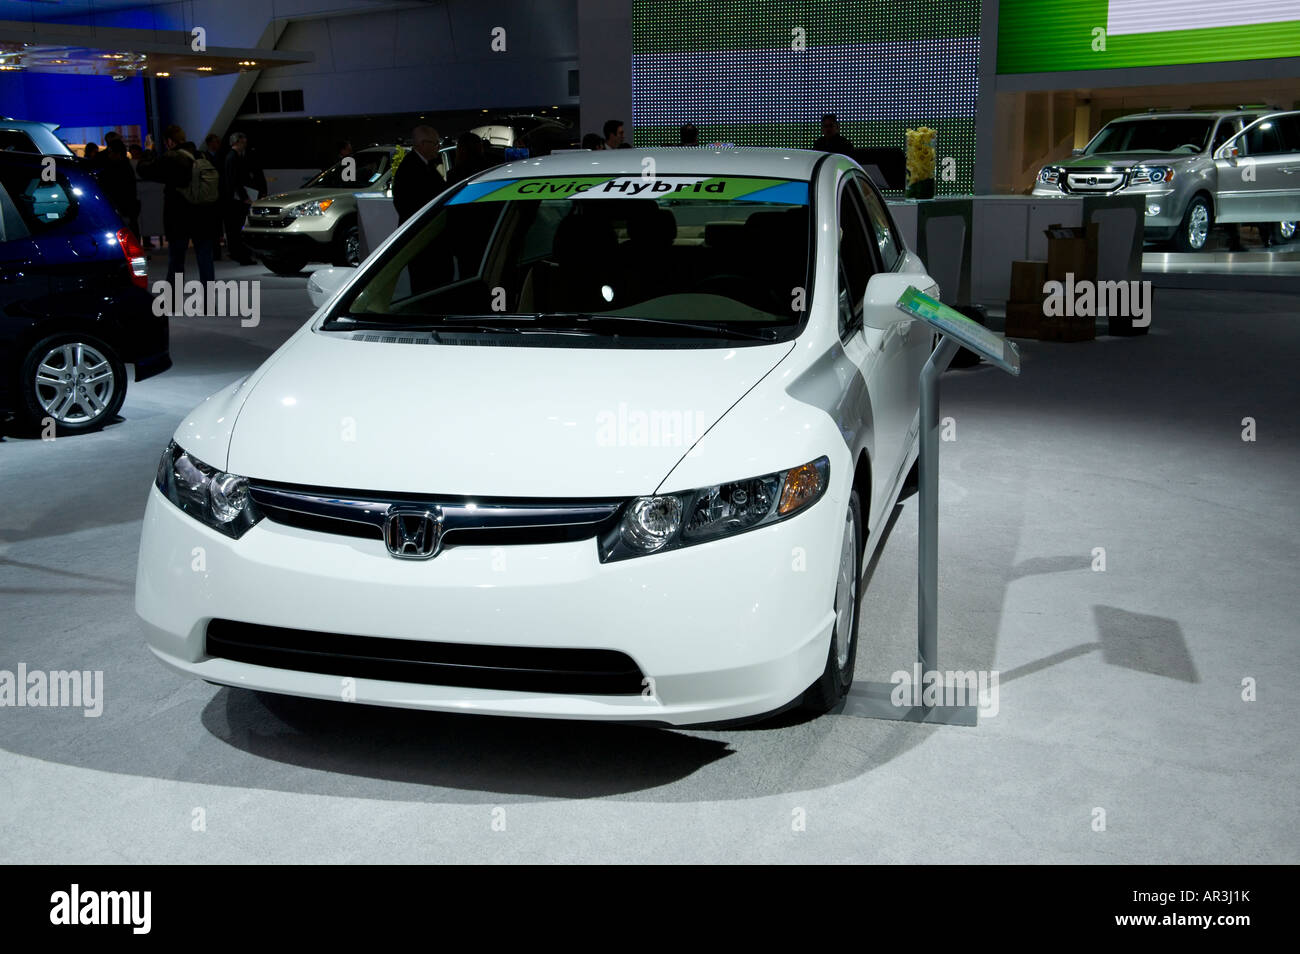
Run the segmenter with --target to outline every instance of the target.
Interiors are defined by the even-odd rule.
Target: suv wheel
[[[306,259],[274,256],[267,256],[262,258],[262,263],[276,275],[285,276],[292,276],[300,273],[306,265]]]
[[[829,712],[848,692],[852,684],[856,657],[858,616],[858,586],[862,572],[861,517],[859,495],[853,490],[844,524],[834,602],[835,622],[824,672],[805,692],[801,702],[804,709],[820,714]]]
[[[355,220],[341,226],[335,239],[336,247],[333,264],[337,266],[356,266],[360,264],[361,258],[359,228]]]
[[[1297,222],[1285,222],[1269,223],[1260,226],[1261,236],[1267,246],[1284,245],[1296,239]]]
[[[20,368],[20,416],[28,427],[40,431],[49,419],[54,422],[56,435],[69,435],[98,429],[114,417],[124,402],[127,384],[125,366],[112,348],[96,338],[80,333],[51,336],[37,343],[26,354]]]
[[[1213,224],[1213,217],[1208,200],[1199,194],[1191,199],[1174,239],[1174,249],[1179,252],[1199,252],[1206,247]]]

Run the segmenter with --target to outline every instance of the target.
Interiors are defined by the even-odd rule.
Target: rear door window
[[[1291,113],[1276,118],[1279,132],[1282,142],[1283,151],[1289,153],[1300,153],[1300,113]]]
[[[37,168],[11,168],[0,169],[0,179],[28,230],[35,234],[55,228],[75,218],[77,210],[77,192],[64,175],[59,174],[52,180],[46,180]]]
[[[0,151],[17,152],[39,154],[40,150],[28,134],[22,130],[10,129],[0,129]]]

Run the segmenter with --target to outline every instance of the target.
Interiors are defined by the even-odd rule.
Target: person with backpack
[[[177,274],[183,274],[187,247],[193,241],[200,281],[215,281],[213,257],[214,247],[222,226],[220,203],[220,176],[218,170],[186,138],[184,130],[175,124],[164,130],[163,151],[143,156],[136,167],[140,179],[159,182],[164,185],[164,234],[168,243],[168,282]]]

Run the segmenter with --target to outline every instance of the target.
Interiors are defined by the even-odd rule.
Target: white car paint
[[[865,326],[841,342],[837,328],[837,202],[846,176],[861,173],[849,160],[800,150],[655,150],[659,173],[758,175],[810,181],[818,245],[806,326],[792,341],[741,347],[628,350],[441,346],[355,340],[317,330],[336,295],[329,293],[317,314],[254,373],[205,401],[176,429],[175,442],[205,463],[251,479],[322,488],[514,498],[625,498],[712,486],[829,458],[829,485],[822,499],[787,520],[705,543],[604,564],[592,539],[518,546],[452,546],[429,561],[394,560],[382,541],[335,535],[263,519],[235,541],[180,510],[155,487],[150,491],[141,543],[135,602],[151,649],[167,666],[215,683],[329,699],[448,711],[687,724],[745,718],[776,710],[796,700],[824,669],[834,626],[833,604],[848,502],[860,468],[869,468],[870,495],[862,500],[867,564],[917,450],[917,374],[930,351],[931,335],[892,304],[909,284],[938,295],[916,256],[906,251],[893,271],[873,275],[866,295]],[[628,655],[646,677],[645,692],[625,695],[584,695],[456,687],[330,675],[237,662],[206,655],[204,632],[214,617],[317,632],[490,646],[616,650]],[[597,427],[621,405],[699,412],[702,437],[684,446],[600,446]],[[560,155],[501,166],[475,181],[534,175],[641,174],[644,150]],[[371,256],[372,263],[418,221],[418,215]]]

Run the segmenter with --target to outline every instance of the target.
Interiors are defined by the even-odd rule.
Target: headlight
[[[635,498],[623,508],[621,520],[599,540],[601,562],[610,562],[700,543],[743,532],[788,518],[814,504],[824,493],[829,483],[829,459],[822,458],[789,470],[691,491]]]
[[[1045,166],[1040,171],[1038,178],[1040,182],[1050,184],[1057,184],[1059,177],[1059,168],[1051,166]]]
[[[1175,169],[1165,166],[1147,166],[1133,168],[1130,178],[1130,184],[1143,184],[1150,183],[1157,184],[1171,181],[1175,174]]]
[[[176,506],[204,524],[236,540],[260,520],[261,516],[251,498],[246,479],[235,475],[218,471],[187,453],[173,441],[169,443],[160,461],[156,479],[157,488]]]
[[[324,199],[316,201],[303,203],[288,207],[284,212],[288,217],[293,218],[304,216],[316,216],[321,215],[330,208],[334,201],[333,199]]]

